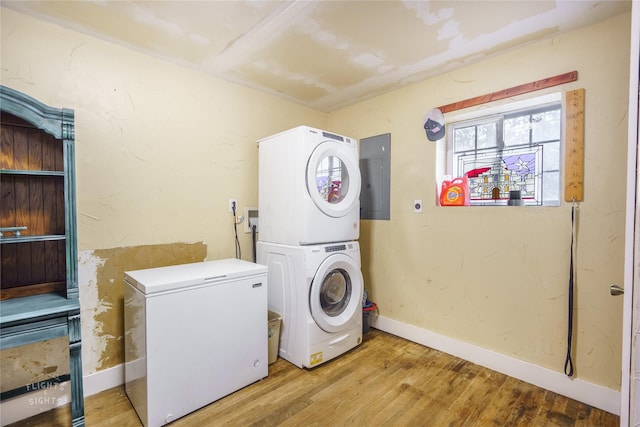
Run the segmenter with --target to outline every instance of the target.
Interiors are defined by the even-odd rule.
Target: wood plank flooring
[[[366,336],[362,345],[345,355],[311,370],[301,370],[281,358],[269,368],[269,377],[215,402],[172,423],[175,427],[196,426],[455,426],[572,426],[598,427],[619,426],[619,417],[452,356],[405,340],[372,328]],[[86,424],[90,427],[116,426],[123,427],[142,426],[127,398],[123,387],[116,387],[85,399]],[[11,425],[15,427],[31,426],[54,427],[70,426],[70,410],[68,405]]]

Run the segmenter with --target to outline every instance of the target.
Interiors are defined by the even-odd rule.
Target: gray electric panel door
[[[360,167],[362,184],[360,197],[361,219],[390,220],[390,133],[376,136],[360,139]]]

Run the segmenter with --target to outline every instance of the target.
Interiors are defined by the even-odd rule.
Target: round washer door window
[[[320,305],[324,314],[333,317],[338,316],[344,312],[347,307],[351,297],[352,291],[352,284],[350,275],[344,270],[339,268],[329,272],[322,282],[320,290]]]
[[[363,287],[363,280],[361,272],[353,259],[344,254],[334,254],[325,259],[318,269],[311,285],[310,298],[310,307],[312,316],[319,327],[327,332],[333,333],[342,331],[357,315],[361,315],[361,307]]]
[[[315,205],[325,214],[332,217],[341,217],[349,213],[359,201],[361,182],[359,167],[357,160],[357,153],[344,143],[340,143],[336,141],[327,141],[318,145],[310,156],[307,166],[307,190]]]

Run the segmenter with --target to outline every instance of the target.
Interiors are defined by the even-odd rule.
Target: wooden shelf
[[[30,319],[40,319],[58,316],[79,309],[79,303],[77,299],[69,299],[64,296],[56,294],[42,294],[40,295],[29,296],[0,301],[0,323],[3,328],[24,322]]]
[[[64,177],[64,171],[33,170],[8,169],[7,169],[0,169],[0,174],[13,175],[17,175],[40,176],[52,176]]]
[[[23,235],[18,237],[13,236],[7,237],[0,237],[0,244],[17,243],[25,243],[43,241],[48,241],[65,240],[66,236],[64,235],[48,235],[28,236]]]
[[[18,299],[24,297],[29,297],[44,294],[55,294],[64,296],[66,292],[66,281],[57,281],[55,282],[50,282],[37,284],[33,284],[25,286],[7,287],[0,289],[0,301],[14,299]]]

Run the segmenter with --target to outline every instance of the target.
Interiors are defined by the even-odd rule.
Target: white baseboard
[[[125,375],[124,364],[120,364],[113,367],[85,376],[83,383],[85,396],[90,396],[98,393],[121,385],[125,383]]]
[[[562,373],[558,372],[464,342],[382,316],[371,316],[371,326],[400,337],[449,354],[537,386],[620,416],[621,393],[611,389],[582,380],[568,377]]]
[[[71,400],[70,391],[71,383],[68,381],[55,385],[46,386],[39,390],[32,392],[10,399],[0,402],[0,425],[4,426],[69,403]],[[124,365],[121,364],[114,367],[99,371],[93,374],[89,374],[83,378],[83,385],[85,397],[89,396],[114,387],[124,384]]]

